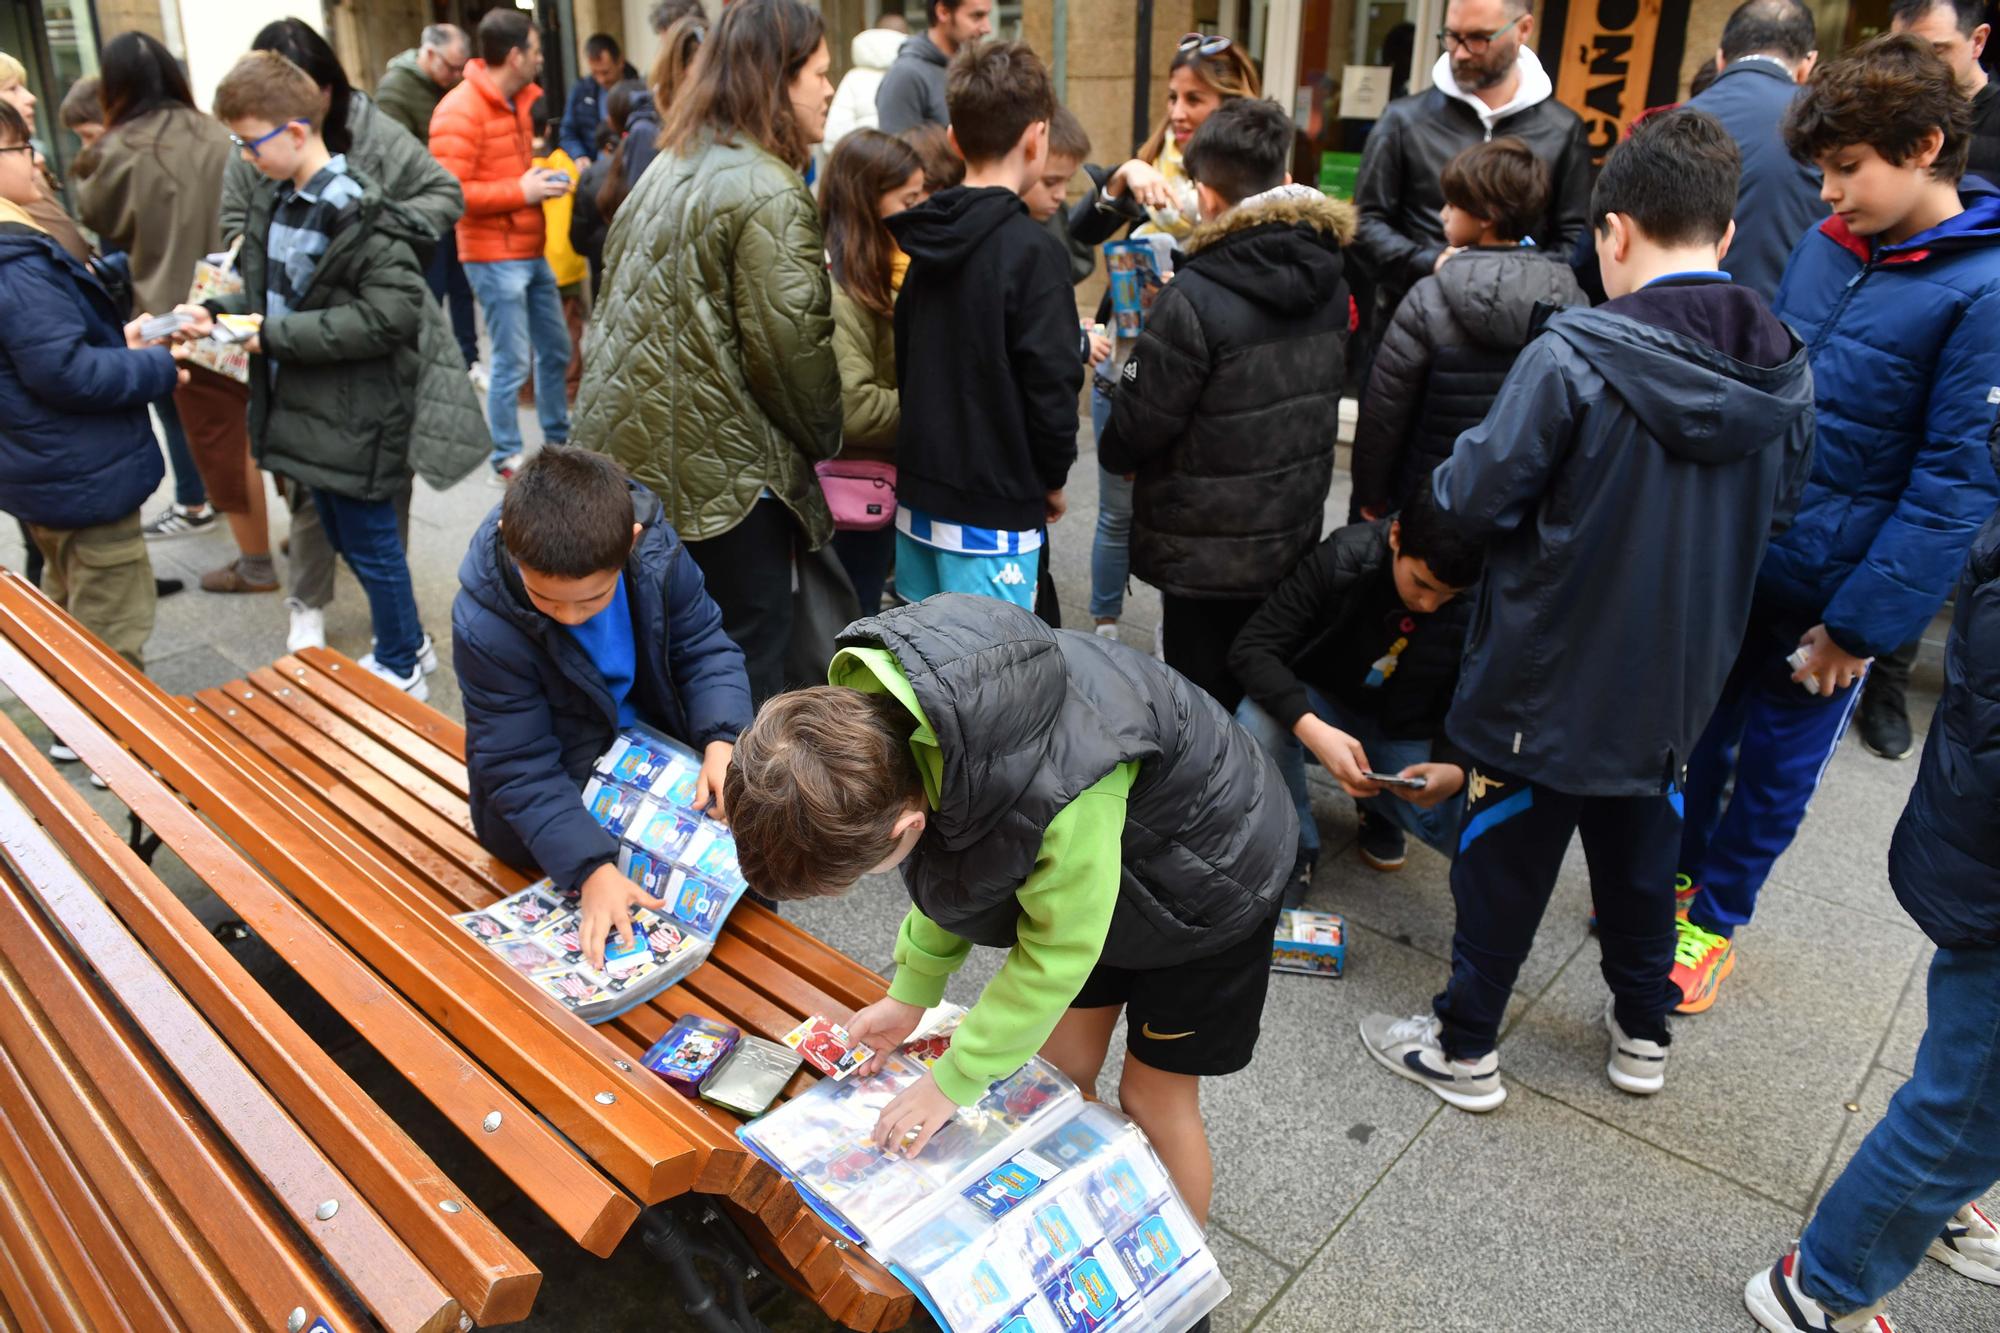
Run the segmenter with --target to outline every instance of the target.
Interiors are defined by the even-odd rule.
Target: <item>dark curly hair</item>
[[[1804,93],[1793,102],[1782,127],[1787,147],[1796,160],[1809,165],[1842,148],[1865,143],[1891,164],[1899,166],[1914,155],[1932,130],[1942,133],[1942,145],[1930,169],[1937,180],[1957,182],[1966,170],[1970,147],[1971,103],[1957,87],[1953,73],[1926,42],[1905,34],[1885,34],[1868,40],[1846,54],[1818,65]]]

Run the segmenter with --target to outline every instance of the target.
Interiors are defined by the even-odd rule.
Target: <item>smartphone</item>
[[[1410,789],[1424,789],[1427,785],[1427,777],[1404,777],[1367,771],[1363,771],[1362,776],[1378,785]]]
[[[571,184],[571,180],[567,173],[557,170],[549,169],[544,173],[549,177],[560,182],[566,186]]]

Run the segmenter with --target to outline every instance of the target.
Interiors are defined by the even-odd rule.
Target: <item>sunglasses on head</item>
[[[1178,43],[1177,50],[1183,54],[1194,50],[1203,58],[1216,56],[1233,46],[1232,38],[1226,36],[1206,34],[1195,32],[1184,35]]]

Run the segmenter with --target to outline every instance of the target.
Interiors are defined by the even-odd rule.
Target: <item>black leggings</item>
[[[793,625],[793,559],[798,527],[783,502],[767,497],[758,501],[739,525],[709,540],[684,542],[702,571],[708,592],[721,611],[725,631],[743,652],[755,706],[784,689],[784,667]]]

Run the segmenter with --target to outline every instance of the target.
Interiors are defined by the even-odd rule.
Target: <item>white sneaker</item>
[[[296,598],[287,597],[286,602],[290,615],[287,645],[287,652],[296,653],[306,648],[326,646],[323,609],[308,606]]]
[[[490,381],[488,371],[482,364],[475,362],[467,368],[468,379],[477,390],[483,393],[488,389]]]
[[[1116,621],[1096,624],[1093,631],[1097,636],[1106,638],[1116,642],[1119,638],[1119,627]]]
[[[1611,1039],[1607,1074],[1611,1083],[1620,1090],[1635,1095],[1653,1095],[1664,1087],[1664,1072],[1670,1048],[1657,1042],[1633,1038],[1626,1033],[1615,1017],[1614,1006],[1607,1005],[1605,1023]]]
[[[50,745],[47,752],[49,758],[55,762],[65,764],[78,762],[79,756],[74,749],[64,744],[57,742]]]
[[[1754,1274],[1745,1285],[1744,1299],[1746,1307],[1760,1327],[1773,1333],[1897,1333],[1880,1304],[1842,1316],[1835,1316],[1802,1290],[1796,1280],[1797,1247],[1795,1243],[1771,1269]]]
[[[428,685],[421,666],[414,667],[408,678],[401,678],[369,659],[359,663],[372,674],[394,686],[419,702],[428,700]]]
[[[1359,1022],[1361,1040],[1371,1056],[1392,1072],[1430,1089],[1445,1102],[1467,1111],[1484,1113],[1503,1104],[1508,1093],[1498,1078],[1497,1052],[1490,1052],[1472,1065],[1450,1059],[1440,1044],[1441,1022],[1428,1013],[1402,1019],[1386,1014],[1369,1014]]]
[[[425,632],[418,651],[418,667],[424,675],[434,674],[440,665],[431,636]],[[358,664],[371,671],[376,670],[376,657],[373,648],[374,644],[371,639],[371,651],[359,660]]]
[[[2000,1285],[2000,1228],[1975,1204],[1968,1204],[1955,1215],[1929,1247],[1927,1256],[1974,1280],[1991,1285]]]

